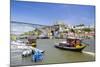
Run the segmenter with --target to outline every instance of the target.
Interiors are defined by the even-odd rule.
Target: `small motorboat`
[[[22,57],[26,57],[31,55],[32,54],[32,50],[24,50],[22,53]]]
[[[56,44],[55,45],[56,48],[60,48],[61,49],[73,51],[80,52],[84,49],[87,45],[83,43],[82,44],[80,39],[72,38],[74,39],[70,38],[72,39],[68,38],[67,41],[58,43]],[[70,45],[73,40],[75,41],[79,40],[77,41],[80,41],[81,46],[75,47],[77,46],[70,46]]]
[[[29,48],[24,50],[22,53],[22,57],[26,57],[31,55],[34,54],[34,51],[38,51],[37,50],[42,53],[46,52],[43,50],[42,50],[35,48],[33,49],[29,47]]]
[[[44,51],[37,49],[36,48],[33,54],[32,52],[32,61],[37,62],[37,61],[41,61],[43,58],[43,53]]]

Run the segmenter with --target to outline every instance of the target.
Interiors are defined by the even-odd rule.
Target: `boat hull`
[[[86,46],[85,44],[84,46],[80,48],[70,47],[65,47],[57,45],[55,45],[55,47],[60,49],[72,51],[78,52],[82,52],[82,51]]]

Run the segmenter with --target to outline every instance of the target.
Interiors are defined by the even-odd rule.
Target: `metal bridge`
[[[23,24],[24,25],[29,25],[35,28],[37,28],[46,27],[47,25],[35,24],[22,22],[11,21],[11,23]]]

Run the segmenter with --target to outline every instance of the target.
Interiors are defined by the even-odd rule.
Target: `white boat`
[[[28,56],[32,54],[32,50],[26,50],[22,52],[22,57],[24,57]]]
[[[44,50],[36,49],[38,48],[28,47],[27,49],[22,52],[22,57],[26,57],[32,55],[30,54],[34,54],[34,52],[38,51],[42,53],[44,53]]]

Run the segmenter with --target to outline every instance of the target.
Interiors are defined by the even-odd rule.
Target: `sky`
[[[56,21],[60,21],[66,23],[64,24],[74,25],[83,24],[87,25],[91,25],[95,23],[95,8],[94,6],[86,5],[79,5],[69,4],[65,4],[49,3],[33,2],[16,1],[14,1],[16,0],[12,1],[11,2],[11,21],[23,22],[27,23],[38,24],[47,25],[51,25],[55,23]]]

